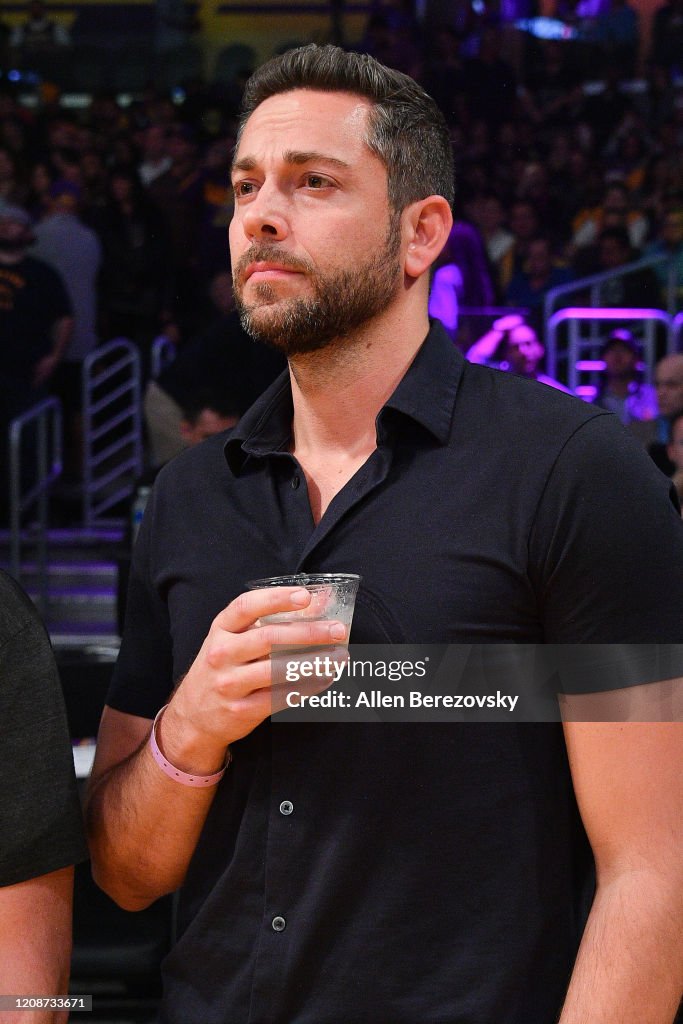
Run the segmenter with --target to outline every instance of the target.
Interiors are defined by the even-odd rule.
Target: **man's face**
[[[655,382],[659,411],[663,416],[673,416],[683,411],[683,356],[671,356],[663,358],[657,365],[655,375]]]
[[[317,350],[343,338],[385,311],[402,287],[400,217],[389,211],[386,168],[362,141],[370,104],[351,94],[296,90],[266,99],[250,117],[244,129],[234,163],[235,211],[230,227],[230,243],[236,300],[246,331],[291,355]]]
[[[612,379],[616,379],[629,378],[633,377],[636,371],[638,362],[638,357],[634,351],[626,345],[620,343],[615,341],[607,349],[603,356],[608,377]]]
[[[550,250],[548,244],[544,241],[539,240],[532,243],[529,248],[527,263],[527,268],[529,276],[533,278],[537,277],[542,278],[548,276],[552,268],[552,262]]]
[[[533,377],[544,354],[544,349],[538,339],[534,330],[526,325],[522,325],[510,332],[505,349],[505,360],[509,363],[511,371],[516,374]]]
[[[605,269],[614,269],[623,265],[629,261],[630,252],[628,249],[624,249],[616,238],[608,237],[601,240],[599,244],[599,258],[601,267]]]

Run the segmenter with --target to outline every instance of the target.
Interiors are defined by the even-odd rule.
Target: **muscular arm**
[[[564,725],[576,796],[596,860],[597,888],[559,1024],[672,1024],[683,992],[683,722],[573,722]]]
[[[68,867],[13,885],[0,888],[0,993],[8,995],[63,995],[67,993],[70,962],[73,883],[73,867]],[[68,1014],[51,1010],[33,1010],[22,1012],[0,1010],[0,1024],[63,1024]]]
[[[182,883],[215,793],[215,788],[198,789],[179,784],[166,776],[154,762],[148,744],[151,721],[106,708],[101,722],[96,757],[86,805],[86,820],[90,837],[93,872],[97,883],[118,903],[129,911],[142,909],[161,896],[175,890]],[[192,667],[177,688],[159,724],[157,735],[160,748],[171,763],[187,773],[210,774],[220,770],[230,744],[248,734],[274,710],[269,654],[274,644],[300,645],[323,644],[345,637],[343,624],[332,622],[303,622],[295,624],[256,626],[258,617],[307,605],[311,595],[291,588],[273,589],[242,594],[217,616]]]

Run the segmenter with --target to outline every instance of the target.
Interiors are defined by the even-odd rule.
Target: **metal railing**
[[[83,526],[90,529],[99,526],[119,526],[125,517],[125,513],[107,516],[118,504],[131,497],[135,481],[142,471],[143,465],[140,357],[136,346],[126,339],[119,338],[97,348],[84,360],[82,383],[83,411]]]
[[[601,295],[603,286],[616,280],[626,277],[635,272],[646,268],[668,263],[665,307],[670,315],[674,315],[676,311],[677,262],[668,255],[658,255],[643,258],[616,269],[595,274],[576,280],[549,290],[544,297],[544,323],[548,323],[557,306],[558,300],[563,299],[570,295],[590,291],[586,305],[597,307],[602,306]]]
[[[151,347],[150,372],[152,378],[156,380],[162,371],[171,364],[177,355],[177,351],[176,347],[170,339],[162,334],[155,338]]]
[[[566,381],[569,388],[575,392],[579,384],[580,363],[587,358],[595,360],[605,338],[594,329],[605,322],[623,324],[625,320],[640,322],[645,330],[641,339],[643,347],[645,381],[651,381],[656,360],[656,324],[664,324],[667,334],[667,352],[675,351],[675,339],[672,318],[662,310],[642,308],[610,308],[568,307],[552,314],[546,326],[547,371],[549,375]],[[568,326],[567,348],[559,348],[557,342],[558,327],[564,324]],[[580,328],[585,322],[591,329],[588,335],[581,335]]]
[[[35,509],[36,517],[31,534],[31,542],[35,545],[38,582],[38,606],[43,615],[47,609],[47,558],[48,496],[51,485],[62,473],[62,414],[60,401],[55,398],[48,398],[11,421],[9,429],[10,509],[10,572],[19,581],[21,577],[22,521],[25,512]]]

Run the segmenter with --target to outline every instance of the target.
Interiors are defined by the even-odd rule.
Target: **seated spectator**
[[[157,381],[150,381],[145,394],[144,409],[150,447],[150,461],[155,467],[166,461],[186,446],[180,431],[181,411],[192,394],[223,385],[230,396],[235,396],[239,413],[243,413],[287,365],[280,353],[252,340],[243,330],[238,315],[234,309],[231,274],[223,271],[213,279],[210,291],[215,310],[213,321],[203,332],[181,348],[174,362],[161,373]]]
[[[668,475],[672,475],[675,467],[669,457],[667,447],[672,438],[671,428],[675,419],[683,413],[683,354],[671,354],[658,361],[655,371],[655,384],[659,414],[655,424],[654,439],[649,446],[649,453],[659,468]]]
[[[630,193],[624,184],[614,182],[606,188],[602,204],[594,209],[580,211],[573,223],[573,246],[577,249],[595,244],[604,229],[614,227],[626,228],[632,247],[640,250],[647,236],[648,222],[644,215],[637,209],[633,209]]]
[[[3,145],[0,149],[0,201],[11,204],[23,205],[27,194],[27,189],[19,180],[16,158],[8,147]]]
[[[486,365],[521,376],[526,377],[568,393],[569,389],[559,382],[543,373],[540,367],[545,354],[545,350],[535,331],[517,315],[509,315],[496,320],[491,329],[469,348],[465,356],[471,362]]]
[[[489,261],[494,269],[496,279],[494,283],[498,291],[499,264],[514,244],[516,238],[505,226],[506,217],[504,208],[499,196],[494,193],[489,193],[479,197],[477,201],[472,204],[472,210],[476,225],[479,230],[484,243]]]
[[[600,301],[604,306],[658,308],[662,307],[662,295],[657,277],[652,268],[644,267],[613,278],[601,286]],[[598,238],[596,272],[624,270],[638,258],[631,245],[628,233],[625,228],[614,227],[603,230]]]
[[[634,421],[654,421],[658,414],[657,394],[654,387],[645,383],[643,377],[642,348],[630,331],[619,327],[610,333],[602,349],[602,355],[605,365],[594,404],[615,413],[626,426]]]
[[[683,412],[672,419],[671,426],[671,438],[667,446],[667,454],[670,461],[674,468],[672,480],[677,492],[679,500],[682,506],[682,516],[683,514]]]
[[[683,202],[671,208],[663,214],[657,240],[647,247],[646,252],[647,256],[665,255],[669,257],[669,262],[658,263],[653,269],[660,283],[662,300],[665,307],[677,310],[683,308]],[[670,297],[671,281],[673,281],[673,303]]]
[[[168,153],[166,131],[163,125],[159,123],[150,123],[142,135],[142,149],[143,159],[138,168],[139,179],[144,187],[149,187],[155,179],[159,177],[170,169],[172,161]]]
[[[514,275],[521,271],[527,258],[530,243],[539,233],[541,228],[540,219],[536,210],[531,202],[524,200],[515,201],[510,209],[509,222],[509,228],[513,236],[513,243],[498,260],[500,294],[504,295]]]
[[[530,318],[537,328],[541,329],[543,314],[543,302],[546,294],[553,289],[568,283],[574,278],[570,269],[557,263],[554,259],[550,242],[546,237],[537,237],[531,241],[528,247],[528,254],[523,268],[514,275],[505,293],[505,301],[507,305],[516,306],[528,309]]]

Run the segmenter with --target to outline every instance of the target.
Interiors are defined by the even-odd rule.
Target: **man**
[[[545,1024],[560,1021],[671,1024],[681,991],[680,732],[675,724],[571,724],[559,725],[272,723],[269,656],[274,644],[328,644],[346,636],[341,623],[259,626],[261,616],[307,606],[308,596],[293,588],[245,592],[245,581],[284,571],[352,571],[364,576],[352,627],[354,641],[439,643],[663,641],[679,639],[683,588],[682,524],[665,482],[614,417],[533,382],[466,363],[438,326],[427,323],[428,272],[451,230],[452,166],[448,131],[435,105],[413,81],[361,55],[312,46],[293,51],[262,67],[250,80],[233,171],[236,205],[230,236],[236,293],[247,329],[285,350],[291,365],[243,418],[226,442],[214,438],[174,459],[158,477],[136,547],[120,662],[102,720],[88,810],[96,878],[120,904],[137,909],[180,886],[179,940],[165,963],[164,1022],[200,1022]],[[597,859],[598,892],[582,939],[580,914],[586,850],[571,782]],[[622,529],[638,565],[623,557]]]
[[[542,316],[544,299],[547,292],[570,282],[574,276],[569,268],[560,266],[555,262],[549,238],[539,236],[529,242],[527,258],[523,268],[514,275],[505,293],[505,303],[510,306],[515,306],[529,309],[528,314],[537,330],[542,330]]]
[[[683,354],[672,354],[662,358],[655,367],[655,385],[659,415],[654,424],[654,439],[649,438],[649,452],[656,465],[665,473],[670,476],[675,468],[667,453],[667,446],[671,438],[671,423],[683,410]]]
[[[495,321],[489,331],[474,343],[467,352],[467,361],[493,367],[535,380],[567,393],[572,393],[562,383],[543,373],[540,369],[545,350],[533,328],[523,322],[523,318],[512,313]]]
[[[63,996],[67,995],[71,946],[71,918],[74,864],[87,858],[70,743],[61,690],[49,641],[34,607],[12,579],[0,571],[0,719],[2,723],[2,795],[0,799],[0,923],[0,992],[4,995]],[[69,1014],[49,1008],[22,1013],[0,1006],[0,1023],[28,1021],[32,1024],[63,1024]]]
[[[81,187],[69,181],[61,180],[51,185],[48,211],[45,218],[35,229],[36,240],[31,252],[58,272],[65,285],[73,311],[73,331],[61,361],[55,372],[52,389],[61,399],[66,416],[65,471],[75,481],[80,477],[83,455],[81,396],[83,362],[97,345],[97,293],[102,251],[98,236],[80,220],[78,213],[81,196]]]
[[[0,494],[0,518],[6,515],[8,430],[11,421],[47,397],[49,383],[62,358],[71,338],[73,321],[71,305],[63,283],[58,274],[44,262],[27,254],[33,237],[29,215],[20,207],[0,203],[0,338],[3,342],[0,363],[0,481],[4,482]]]
[[[651,424],[657,415],[657,397],[655,388],[643,380],[643,354],[641,345],[630,331],[624,328],[615,328],[609,334],[602,348],[602,356],[605,364],[595,401],[596,405],[616,414],[624,425],[636,423]]]

